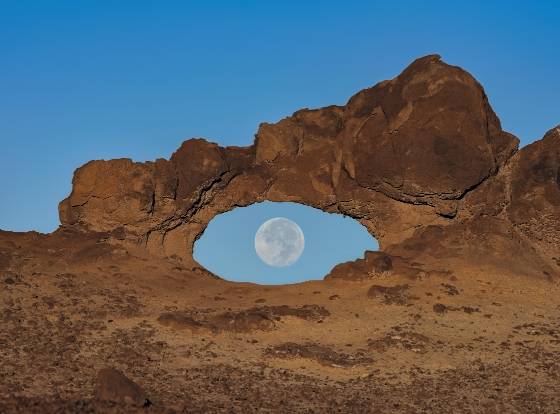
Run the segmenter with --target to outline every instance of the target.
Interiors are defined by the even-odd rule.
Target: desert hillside
[[[52,234],[0,232],[0,412],[35,413],[121,412],[248,413],[346,412],[365,413],[560,413],[560,127],[550,129],[541,140],[519,150],[517,137],[504,131],[481,86],[470,74],[431,55],[416,60],[397,77],[356,93],[345,105],[301,110],[275,124],[261,124],[252,147],[223,147],[199,138],[186,141],[170,158],[137,164],[128,159],[90,161],[75,172],[71,194],[59,204],[61,227]],[[364,258],[335,266],[324,280],[291,285],[271,286],[229,282],[206,270],[192,258],[194,242],[217,214],[265,200],[295,202],[358,219],[380,243],[380,252],[364,252]]]

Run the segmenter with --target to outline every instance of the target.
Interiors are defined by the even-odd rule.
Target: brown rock
[[[433,305],[433,311],[438,314],[442,315],[446,313],[449,310],[447,306],[443,304],[439,303]]]
[[[507,214],[513,225],[517,229],[538,246],[538,251],[549,260],[560,253],[560,125],[547,132],[543,139],[532,144],[523,149],[516,157],[511,176],[511,201],[507,209]]]
[[[267,331],[275,328],[275,321],[279,320],[283,317],[290,316],[305,320],[319,320],[330,315],[329,311],[321,306],[313,305],[305,305],[297,308],[286,305],[281,305],[277,306],[268,306],[256,307],[234,311],[228,311],[210,315],[193,317],[189,313],[180,311],[164,313],[158,317],[158,322],[163,325],[175,329],[187,329],[194,333],[205,332],[219,333],[226,332],[246,333],[256,331]]]
[[[244,311],[236,312],[226,312],[214,316],[207,321],[214,331],[219,332],[228,332],[246,333],[258,330],[263,331],[272,329],[275,325],[269,313],[258,308],[255,308]]]
[[[333,367],[350,367],[365,364],[369,364],[373,362],[372,358],[365,355],[353,355],[337,352],[328,347],[322,345],[311,343],[300,344],[289,342],[274,347],[268,348],[265,352],[266,355],[278,358],[300,358],[313,360],[322,365]]]
[[[149,406],[150,402],[144,390],[138,385],[127,377],[121,372],[113,368],[103,368],[98,372],[95,392],[95,396],[98,400],[122,403],[138,406]]]
[[[354,279],[390,270],[389,257],[410,263],[443,263],[447,260],[461,260],[479,266],[504,266],[503,254],[516,252],[511,265],[519,274],[559,275],[554,259],[559,256],[560,234],[559,128],[552,129],[543,139],[517,152],[518,139],[503,130],[480,84],[463,69],[443,63],[438,55],[417,59],[398,76],[357,93],[345,105],[301,110],[275,124],[261,124],[254,145],[244,148],[219,146],[201,139],[187,140],[169,159],[137,164],[127,159],[91,162],[76,170],[71,195],[59,205],[62,229],[103,232],[121,243],[144,246],[153,254],[180,258],[186,268],[198,267],[192,256],[193,244],[214,216],[234,208],[266,200],[298,202],[330,212],[342,213],[359,220],[380,243],[387,255],[370,256],[334,268],[328,277]],[[420,278],[424,268],[413,265],[400,269]]]
[[[406,285],[385,286],[377,285],[372,285],[368,291],[366,295],[370,298],[376,298],[380,297],[383,299],[383,303],[390,305],[394,304],[399,305],[406,305],[410,298],[407,292],[410,286]]]
[[[363,280],[380,273],[391,271],[393,268],[393,261],[391,257],[385,253],[382,252],[366,251],[363,259],[358,259],[354,261],[342,263],[335,266],[324,279]]]
[[[499,165],[514,152],[518,142],[516,138],[503,132],[482,88],[474,78],[460,68],[444,64],[436,54],[416,60],[395,79],[358,93],[347,103],[345,137],[348,143],[345,162],[358,184],[380,191],[404,201],[409,200],[432,203],[437,199],[442,200],[456,199],[495,172]],[[450,215],[449,208],[444,208],[445,214]]]
[[[189,315],[183,312],[169,312],[160,315],[157,320],[161,325],[169,327],[175,329],[188,329],[193,332],[198,332],[204,330],[205,328],[204,324],[194,319]]]

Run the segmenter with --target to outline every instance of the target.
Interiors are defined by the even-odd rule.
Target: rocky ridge
[[[89,162],[75,172],[71,195],[60,203],[60,218],[63,228],[109,233],[112,239],[145,246],[154,255],[179,257],[192,268],[197,266],[192,257],[193,244],[213,217],[234,208],[266,200],[299,202],[328,212],[344,214],[359,220],[378,241],[384,252],[414,261],[430,255],[444,262],[447,257],[459,258],[481,266],[503,266],[502,255],[516,252],[507,268],[518,273],[535,273],[549,277],[558,274],[560,235],[560,128],[551,129],[544,138],[518,151],[518,138],[503,130],[480,84],[463,69],[444,63],[437,54],[417,59],[397,77],[361,91],[350,98],[346,105],[301,110],[275,124],[261,123],[253,145],[246,147],[223,147],[202,139],[186,140],[169,160],[159,159],[154,162],[136,163],[128,159]]]

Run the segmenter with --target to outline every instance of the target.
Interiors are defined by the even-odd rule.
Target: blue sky
[[[249,145],[260,122],[274,122],[300,108],[342,104],[356,91],[398,74],[414,58],[431,53],[440,53],[447,62],[469,69],[484,86],[505,128],[519,136],[526,145],[560,122],[560,52],[560,2],[414,2],[336,1],[229,2],[223,1],[66,1],[0,1],[0,184],[1,188],[0,229],[52,231],[58,226],[57,203],[69,193],[73,170],[88,160],[122,157],[144,160],[167,157],[187,138],[201,136],[224,145]]]
[[[292,283],[312,279],[322,279],[335,264],[363,257],[364,250],[378,250],[377,242],[360,223],[351,218],[336,214],[329,214],[313,208],[294,203],[283,203],[263,202],[243,208],[237,208],[214,218],[201,237],[195,244],[195,259],[211,271],[229,280],[238,281],[247,281],[265,284]],[[262,223],[274,217],[283,217],[296,222],[300,226],[305,238],[305,247],[301,256],[294,264],[284,267],[271,267],[259,259],[254,248],[255,234]]]

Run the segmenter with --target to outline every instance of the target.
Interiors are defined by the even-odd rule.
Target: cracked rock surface
[[[359,220],[378,241],[385,251],[409,258],[425,254],[419,251],[430,237],[453,239],[453,249],[446,245],[444,254],[462,255],[487,265],[497,265],[491,253],[535,249],[528,257],[518,256],[516,266],[521,272],[538,267],[540,273],[554,274],[557,268],[552,255],[560,240],[560,203],[559,128],[553,129],[540,141],[518,151],[518,139],[503,130],[480,84],[469,74],[460,68],[446,64],[436,54],[417,59],[393,80],[381,82],[352,96],[346,105],[299,111],[275,124],[261,123],[253,145],[248,147],[222,147],[202,139],[187,140],[168,160],[140,163],[125,159],[91,162],[76,170],[71,195],[60,203],[61,226],[87,231],[107,232],[115,239],[144,245],[151,253],[165,257],[175,255],[194,266],[192,255],[193,244],[214,216],[234,208],[266,200],[298,202],[330,212],[342,213]],[[489,232],[493,238],[487,260],[473,251],[476,245],[483,245]]]

